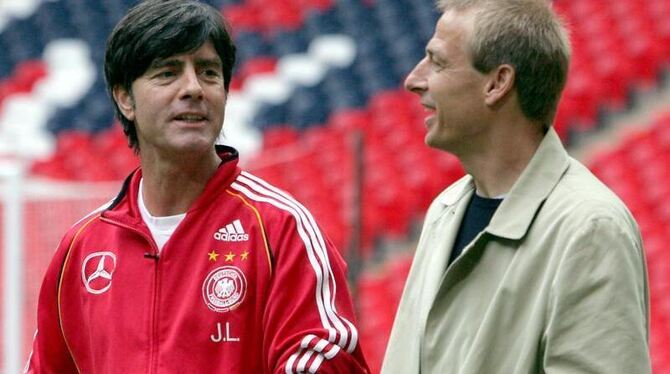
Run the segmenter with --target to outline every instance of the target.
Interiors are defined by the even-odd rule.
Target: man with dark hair
[[[457,155],[468,174],[441,193],[429,208],[407,283],[400,303],[383,366],[383,374],[440,373],[478,374],[497,373],[650,373],[648,345],[649,305],[644,255],[638,227],[623,203],[582,165],[568,156],[551,124],[567,77],[570,53],[566,31],[547,0],[439,0],[441,15],[423,58],[405,80],[405,87],[418,95],[427,112],[425,142],[432,147]]]
[[[46,273],[38,304],[38,329],[27,369],[32,373],[369,373],[358,340],[350,296],[347,290],[344,261],[305,208],[286,193],[237,167],[237,150],[214,144],[221,130],[236,49],[219,11],[194,0],[149,0],[131,9],[109,37],[105,59],[105,73],[109,90],[130,145],[139,154],[141,167],[129,176],[115,200],[76,223],[63,238]]]
[[[227,26],[218,12],[209,7],[186,2],[149,1],[142,4],[142,8],[130,12],[125,19],[117,26],[110,39],[106,50],[104,71],[110,96],[114,97],[113,89],[118,88],[130,93],[132,83],[147,71],[150,66],[158,60],[192,51],[207,41],[211,42],[220,60],[224,86],[227,92],[231,81],[236,49],[233,43]],[[137,151],[139,146],[134,122],[126,117],[119,107],[118,102],[114,99],[113,103],[130,145]],[[159,9],[168,6],[172,8],[169,12]]]

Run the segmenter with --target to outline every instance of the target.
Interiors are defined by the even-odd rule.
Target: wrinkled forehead
[[[446,10],[437,21],[434,34],[427,44],[427,49],[432,50],[457,49],[465,52],[469,52],[469,44],[474,28],[474,11],[468,11]]]

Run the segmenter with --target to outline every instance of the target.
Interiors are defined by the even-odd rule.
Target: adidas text
[[[214,235],[214,239],[221,241],[234,242],[247,241],[249,237],[248,234],[225,233],[218,232],[217,231]]]

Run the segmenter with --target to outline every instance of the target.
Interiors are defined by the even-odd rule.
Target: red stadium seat
[[[290,1],[289,0],[279,1],[269,1],[271,2],[264,1],[262,2],[261,13],[261,17],[267,30],[275,30],[279,29],[286,30],[295,30],[302,26],[303,20],[303,15],[299,8]]]
[[[65,168],[62,161],[59,157],[55,156],[47,160],[37,161],[32,164],[30,170],[31,174],[53,179],[58,180],[72,180],[72,175]]]
[[[598,82],[595,81],[593,75],[589,74],[587,70],[581,70],[573,69],[567,83],[560,103],[561,109],[566,111],[569,119],[568,121],[580,131],[588,130],[594,125],[598,111]]]
[[[276,126],[268,129],[264,131],[263,136],[263,148],[267,150],[285,146],[288,146],[296,143],[299,137],[299,133],[295,128],[287,126]]]
[[[46,66],[42,61],[32,60],[25,61],[18,66],[13,76],[13,80],[17,87],[22,92],[30,92],[36,82],[47,75]]]
[[[4,100],[10,93],[10,87],[4,82],[0,82],[0,112],[2,109],[2,105]]]
[[[363,349],[371,369],[375,373],[380,371],[382,361],[401,295],[411,264],[412,255],[403,253],[390,258],[382,266],[365,268],[357,283],[359,296],[360,318],[359,324]]]
[[[329,126],[333,128],[344,132],[359,131],[370,131],[369,125],[371,121],[371,117],[368,111],[364,109],[352,109],[348,110],[345,110],[334,113],[329,119]]]
[[[245,78],[251,75],[263,73],[269,73],[274,72],[277,62],[276,58],[270,57],[259,57],[246,61],[240,70],[240,75]]]
[[[104,132],[97,134],[94,139],[92,145],[95,152],[103,155],[107,155],[105,167],[109,169],[109,174],[110,180],[124,180],[139,164],[139,159],[132,149],[129,148],[127,138],[122,132],[120,124],[114,124],[110,129]]]
[[[262,31],[264,27],[263,21],[261,17],[261,13],[260,8],[251,4],[242,3],[240,4],[236,4],[225,6],[222,12],[230,24],[235,25],[235,30]]]
[[[300,9],[306,12],[313,9],[319,11],[325,11],[332,8],[334,5],[334,0],[296,0],[296,3]]]

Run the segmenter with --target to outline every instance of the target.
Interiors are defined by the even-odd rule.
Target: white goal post
[[[2,211],[3,217],[2,234],[3,276],[4,292],[2,313],[3,319],[3,350],[4,354],[3,363],[4,373],[21,373],[23,369],[22,343],[23,271],[23,240],[22,236],[23,228],[23,181],[24,171],[21,162],[5,161],[0,161],[0,203],[3,207]]]

